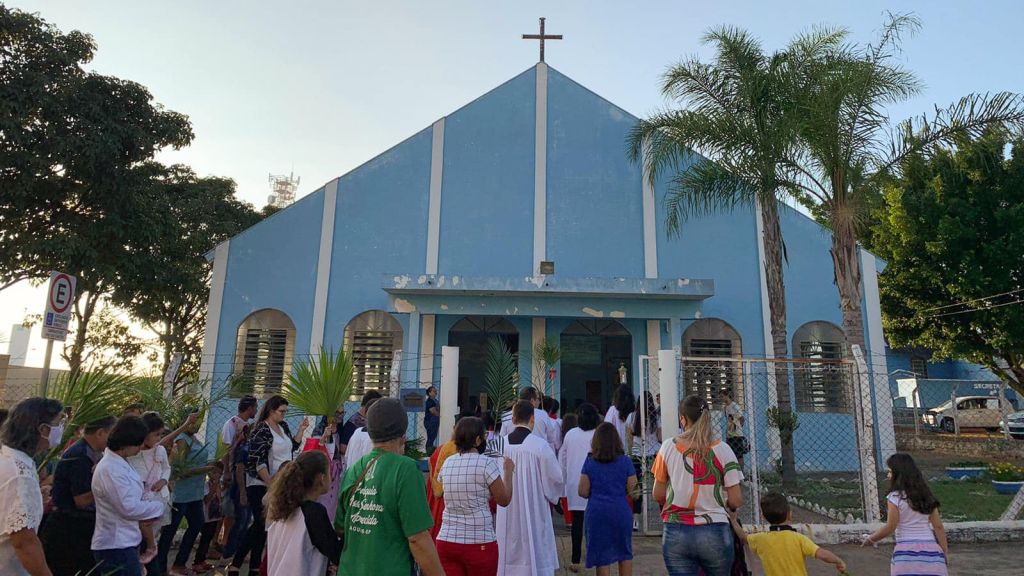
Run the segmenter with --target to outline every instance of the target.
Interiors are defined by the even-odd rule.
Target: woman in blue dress
[[[611,565],[618,563],[619,576],[632,576],[632,511],[627,496],[635,489],[637,482],[635,470],[630,458],[626,456],[618,432],[613,424],[605,422],[598,426],[594,433],[590,454],[583,465],[579,486],[579,496],[588,499],[584,520],[584,530],[586,542],[586,567],[595,568],[598,576],[609,575]]]

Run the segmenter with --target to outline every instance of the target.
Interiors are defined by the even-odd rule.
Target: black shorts
[[[736,436],[734,437],[727,437],[726,441],[727,445],[731,448],[737,458],[741,458],[744,455],[749,452],[749,442],[744,436]]]

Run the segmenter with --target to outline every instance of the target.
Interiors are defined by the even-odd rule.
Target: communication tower
[[[295,177],[292,172],[288,175],[278,175],[270,174],[268,178],[271,188],[271,193],[268,198],[268,204],[278,208],[283,208],[294,202],[296,192],[300,182],[300,177]]]

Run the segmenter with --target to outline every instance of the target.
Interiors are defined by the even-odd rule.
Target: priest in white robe
[[[496,528],[499,551],[498,576],[551,576],[560,567],[553,529],[551,508],[564,494],[564,484],[558,459],[546,441],[532,433],[536,420],[533,405],[527,400],[520,400],[512,409],[514,428],[506,437],[503,448],[504,455],[514,461],[513,494],[509,506],[497,508]]]
[[[542,397],[538,390],[531,386],[522,389],[519,396],[520,401],[524,400],[529,401],[538,414],[532,429],[532,434],[547,442],[556,455],[561,442],[561,431],[560,426],[556,426],[555,421],[551,419],[544,413],[539,410],[542,404]],[[500,436],[508,436],[516,427],[513,421],[511,410],[503,413],[500,432]]]

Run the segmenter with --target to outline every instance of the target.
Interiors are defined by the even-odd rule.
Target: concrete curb
[[[980,543],[1018,541],[1024,541],[1024,521],[979,521],[977,522],[956,522],[944,524],[948,541],[952,543]],[[866,535],[870,534],[882,527],[882,523],[868,524],[864,522],[854,524],[794,524],[793,527],[821,545],[848,544],[860,544]],[[751,533],[769,530],[767,524],[744,527]],[[883,541],[883,543],[893,543],[892,537]]]

